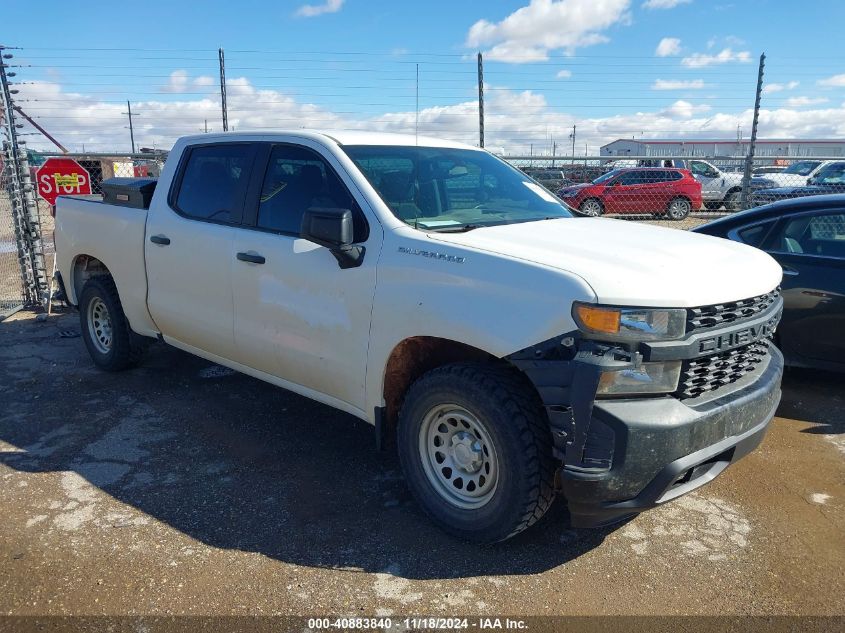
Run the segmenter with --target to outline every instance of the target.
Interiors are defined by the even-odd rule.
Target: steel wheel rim
[[[588,200],[581,205],[581,211],[587,215],[592,216],[596,216],[600,215],[601,211],[601,207],[597,201],[593,200]]]
[[[688,214],[690,205],[686,201],[680,200],[675,200],[670,204],[669,211],[669,215],[674,219],[680,219],[684,217]]]
[[[108,309],[105,303],[98,296],[89,303],[87,311],[87,319],[90,338],[97,351],[103,354],[107,354],[111,351],[112,341],[112,325]]]
[[[489,433],[483,423],[465,408],[454,404],[444,404],[433,407],[425,416],[419,433],[419,449],[422,466],[429,482],[443,499],[454,506],[463,509],[477,509],[487,504],[495,493],[499,476],[497,455]]]

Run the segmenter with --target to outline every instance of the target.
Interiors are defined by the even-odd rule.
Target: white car
[[[762,188],[799,187],[807,185],[809,180],[834,161],[828,161],[814,160],[810,159],[795,162],[780,172],[763,174],[755,179],[755,187]]]
[[[154,183],[135,180],[104,183],[107,202],[59,197],[55,237],[61,284],[68,301],[79,308],[83,340],[96,366],[117,371],[139,362],[146,345],[157,340],[345,411],[374,425],[379,445],[395,442],[410,491],[435,522],[458,537],[480,542],[502,541],[538,521],[559,492],[567,500],[574,526],[602,526],[671,500],[706,483],[760,443],[779,400],[783,358],[770,342],[781,311],[780,266],[764,252],[739,243],[681,231],[601,218],[574,218],[567,207],[521,172],[483,150],[439,139],[358,132],[296,132],[208,134],[182,138],[172,150],[150,201],[147,195]]]

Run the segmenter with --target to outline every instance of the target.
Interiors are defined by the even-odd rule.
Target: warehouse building
[[[641,139],[618,139],[601,147],[600,155],[611,157],[640,156],[678,156],[721,157],[744,157],[748,154],[749,139]],[[757,139],[755,153],[759,158],[798,157],[845,157],[845,139],[815,140],[801,139]]]

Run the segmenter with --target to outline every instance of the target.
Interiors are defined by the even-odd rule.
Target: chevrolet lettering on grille
[[[776,317],[769,321],[731,332],[721,334],[711,337],[699,340],[698,353],[701,354],[718,352],[749,344],[770,336],[774,333],[778,320]]]

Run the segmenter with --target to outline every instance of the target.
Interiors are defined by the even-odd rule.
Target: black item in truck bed
[[[116,177],[103,181],[101,187],[103,194],[103,199],[105,203],[133,208],[148,209],[157,183],[157,179]]]

